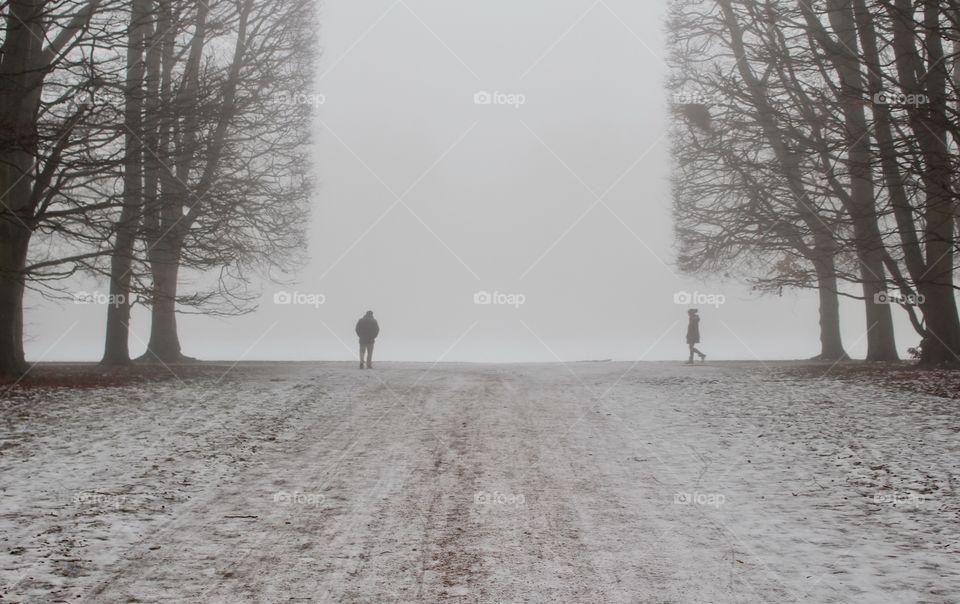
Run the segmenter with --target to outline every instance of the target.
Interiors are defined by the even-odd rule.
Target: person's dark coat
[[[697,315],[691,315],[689,321],[686,338],[687,344],[697,344],[701,342],[700,327],[699,329],[700,317]]]
[[[373,316],[368,314],[359,320],[356,326],[356,331],[361,343],[373,343],[379,334],[380,330],[377,320]]]

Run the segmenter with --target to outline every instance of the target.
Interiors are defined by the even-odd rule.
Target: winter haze
[[[354,354],[353,323],[368,309],[375,310],[383,328],[377,355],[384,360],[515,361],[675,359],[684,358],[685,306],[673,304],[677,292],[724,295],[723,306],[701,305],[703,339],[713,359],[805,358],[818,353],[816,295],[786,291],[782,297],[761,297],[734,281],[701,282],[677,276],[670,209],[668,103],[661,3],[579,0],[461,3],[439,1],[331,0],[321,10],[323,58],[316,90],[304,92],[305,100],[318,102],[314,199],[308,265],[287,276],[290,284],[253,283],[264,291],[257,313],[229,319],[184,315],[180,318],[184,353],[203,359],[345,359]],[[37,360],[99,360],[106,307],[53,302],[30,293],[26,307],[27,357]],[[843,301],[843,328],[848,353],[863,357],[865,328],[860,304]],[[131,352],[142,354],[149,334],[149,316],[142,308],[135,308]],[[474,305],[474,294],[481,291],[523,295],[521,307]],[[323,297],[324,305],[275,305],[274,294],[284,291]],[[106,291],[104,282],[70,282],[75,291]],[[901,351],[917,342],[905,323],[899,330]],[[476,104],[476,93],[500,93],[491,104]]]
[[[527,0],[18,0],[0,3],[0,441],[0,598],[4,602],[608,602],[613,603],[824,602],[957,604],[960,591],[960,317],[957,279],[960,221],[960,0]]]

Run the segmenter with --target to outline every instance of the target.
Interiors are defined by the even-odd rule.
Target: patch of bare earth
[[[834,365],[821,365],[813,366],[801,365],[783,370],[789,375],[814,379],[831,378],[848,382],[879,386],[900,390],[907,393],[923,394],[956,400],[960,399],[960,369],[927,369],[912,363],[880,364],[851,362]]]
[[[363,372],[348,364],[272,364],[198,365],[170,380],[153,374],[82,388],[49,385],[21,391],[28,398],[0,399],[0,596],[7,602],[544,602],[954,602],[960,587],[959,411],[954,400],[904,390],[853,368],[836,379],[829,365],[710,364],[703,365],[594,363],[516,366],[384,364]],[[53,367],[65,380],[97,370]]]

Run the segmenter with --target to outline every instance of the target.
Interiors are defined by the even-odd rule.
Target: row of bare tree
[[[314,0],[12,0],[0,3],[0,211],[0,375],[21,375],[26,369],[23,344],[24,290],[32,287],[51,297],[70,297],[62,280],[80,274],[102,277],[110,287],[104,362],[128,364],[131,306],[141,303],[151,309],[151,332],[146,359],[167,362],[182,360],[176,318],[178,310],[232,314],[250,311],[257,292],[250,292],[250,276],[287,270],[301,259],[309,189],[310,86],[316,45]],[[188,280],[193,290],[181,291]]]
[[[898,358],[892,313],[897,306],[907,312],[919,336],[921,360],[927,365],[960,364],[960,332],[954,280],[958,235],[958,173],[960,128],[960,1],[944,0],[676,0],[670,8],[671,90],[674,95],[674,202],[681,267],[693,273],[724,274],[752,282],[758,289],[815,288],[819,291],[821,358],[833,360],[847,358],[840,330],[839,295],[863,299],[869,361],[892,361]]]

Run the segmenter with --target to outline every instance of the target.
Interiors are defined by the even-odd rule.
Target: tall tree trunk
[[[932,355],[930,325],[934,325],[942,333],[951,327],[938,324],[938,317],[944,314],[949,316],[955,303],[952,299],[952,291],[949,299],[939,299],[938,294],[927,285],[929,271],[920,239],[915,217],[915,210],[909,199],[904,178],[897,160],[898,152],[893,134],[891,112],[888,106],[880,104],[874,107],[875,121],[880,162],[897,225],[906,270],[924,297],[930,296],[920,309],[927,324],[921,324],[912,308],[908,308],[914,327],[927,343],[925,356],[930,359]],[[855,13],[869,81],[868,98],[872,98],[883,89],[884,83],[879,75],[882,69],[874,18],[864,0],[854,0]],[[910,285],[901,277],[900,289],[904,290]],[[943,358],[938,358],[935,363],[943,362]],[[942,346],[938,356],[942,355]]]
[[[14,219],[10,214],[0,214],[0,377],[18,377],[26,371],[26,365],[23,348],[23,301],[24,285],[23,276],[31,231]]]
[[[821,345],[831,357],[846,358],[839,329],[839,302],[837,298],[837,275],[833,257],[836,247],[836,242],[832,232],[809,201],[803,179],[799,157],[786,143],[787,137],[778,124],[765,87],[746,60],[737,60],[737,69],[751,97],[764,137],[772,150],[795,202],[797,212],[814,238],[815,252],[813,259],[817,271],[821,300]],[[723,22],[730,36],[731,47],[736,55],[742,59],[746,57],[746,48],[743,31],[730,0],[718,0],[723,16]]]
[[[840,323],[838,285],[839,281],[835,258],[837,251],[837,244],[830,230],[812,211],[808,204],[803,204],[801,218],[814,239],[813,247],[809,246],[800,234],[791,234],[784,238],[793,244],[794,249],[813,265],[816,274],[819,299],[820,332],[821,352],[814,359],[833,361],[850,359],[843,347]],[[734,167],[747,184],[750,191],[760,197],[767,194],[766,189],[746,170],[741,166]]]
[[[929,148],[925,184],[929,201],[924,214],[927,231],[926,242],[929,276],[922,289],[925,298],[924,305],[931,312],[926,325],[931,336],[925,344],[923,360],[926,365],[960,364],[960,322],[954,285],[956,233],[955,217],[957,206],[957,197],[953,187],[954,177],[946,127],[949,122],[947,102],[947,82],[949,78],[941,34],[942,20],[941,5],[928,1],[924,7],[924,45],[931,65],[923,79],[930,102],[930,111],[926,116]]]
[[[878,302],[879,296],[887,290],[886,270],[883,261],[885,248],[879,229],[871,162],[872,139],[862,100],[866,89],[860,67],[859,44],[851,0],[827,0],[828,16],[838,43],[826,31],[808,4],[800,2],[813,36],[820,43],[839,78],[847,149],[845,162],[849,178],[849,194],[839,193],[852,222],[865,304],[868,349],[867,360],[889,362],[898,360],[891,305]]]
[[[222,101],[217,124],[209,138],[205,155],[201,159],[202,170],[196,186],[189,191],[185,183],[190,182],[197,159],[195,155],[198,137],[197,126],[198,114],[188,112],[179,126],[182,130],[182,139],[175,144],[162,126],[159,139],[178,149],[172,172],[165,166],[160,177],[159,213],[150,208],[146,222],[148,230],[159,230],[159,239],[153,243],[148,258],[154,283],[153,290],[151,334],[147,352],[142,358],[147,361],[178,362],[194,360],[182,354],[177,329],[176,317],[177,281],[185,236],[202,209],[202,200],[214,182],[224,151],[227,132],[236,109],[237,96],[244,56],[247,52],[247,31],[254,0],[244,0],[238,3],[239,17],[236,26],[237,36],[234,44],[233,59],[222,87]],[[199,95],[203,53],[207,40],[207,19],[211,8],[202,1],[197,8],[196,26],[187,59],[182,87],[178,94],[176,104],[182,107],[193,107]],[[148,162],[147,180],[152,183],[152,172]],[[161,61],[173,60],[174,56],[167,54]],[[197,199],[187,204],[192,197]]]
[[[127,57],[127,72],[125,90],[125,123],[124,194],[123,207],[116,228],[116,240],[111,260],[110,303],[108,307],[105,349],[102,363],[110,365],[121,365],[130,363],[129,345],[129,328],[131,312],[131,276],[134,247],[142,214],[143,200],[143,108],[145,68],[143,55],[152,13],[152,0],[134,0],[128,32]]]
[[[148,259],[153,285],[151,296],[151,332],[147,350],[140,361],[169,363],[189,360],[182,353],[177,329],[176,304],[183,239],[189,225],[184,213],[185,201],[192,197],[185,183],[189,182],[197,144],[197,115],[187,112],[182,126],[174,124],[180,116],[164,116],[154,130],[155,120],[149,117],[151,139],[155,136],[160,146],[147,163],[146,175],[148,187],[158,186],[159,190],[147,190],[147,214],[144,220],[150,248]],[[207,23],[210,7],[206,2],[197,5],[196,25],[187,56],[181,88],[172,100],[175,106],[191,108],[198,99],[203,52],[206,43]],[[158,72],[161,79],[160,88],[165,95],[170,95],[169,80],[176,58],[170,32],[163,30],[162,44],[150,50],[151,86]],[[163,1],[159,15],[158,28],[170,28],[170,3]],[[183,139],[177,142],[174,133],[182,127]],[[155,161],[158,152],[167,162]]]
[[[175,363],[190,360],[182,354],[177,328],[176,305],[181,242],[166,236],[150,251],[149,260],[153,282],[151,324],[151,332],[147,351],[141,360],[148,362]]]
[[[817,277],[819,304],[821,353],[817,358],[821,360],[832,361],[845,360],[849,358],[843,347],[842,336],[840,326],[840,308],[838,290],[838,279],[835,266],[832,257],[813,261]]]
[[[38,202],[44,198],[73,124],[68,124],[59,140],[54,145],[41,169],[38,120],[45,79],[61,56],[83,30],[100,5],[100,0],[73,3],[67,13],[54,11],[47,0],[15,0],[5,3],[2,16],[4,34],[0,55],[0,374],[15,375],[25,370],[23,343],[23,296],[26,279],[26,259],[32,233],[37,225]],[[54,19],[69,17],[53,37],[47,30]]]
[[[42,80],[36,73],[42,59],[44,32],[41,20],[42,2],[22,0],[10,3],[4,16],[5,37],[0,53],[0,374],[7,376],[19,375],[26,370],[23,348],[23,304],[26,258],[32,231],[34,208],[32,182],[38,143],[36,114]]]
[[[960,364],[960,323],[954,289],[956,231],[955,227],[956,197],[953,190],[953,171],[946,131],[947,117],[946,84],[948,77],[941,35],[941,13],[939,3],[923,2],[923,26],[919,31],[924,33],[922,44],[930,66],[925,66],[918,45],[915,9],[911,0],[895,0],[895,6],[887,5],[886,9],[893,23],[893,47],[898,75],[906,93],[925,95],[930,102],[927,106],[908,109],[908,116],[924,165],[922,180],[925,198],[922,210],[923,222],[923,245],[927,263],[922,274],[914,277],[918,291],[925,299],[921,306],[929,335],[924,342],[922,362],[927,365]]]

